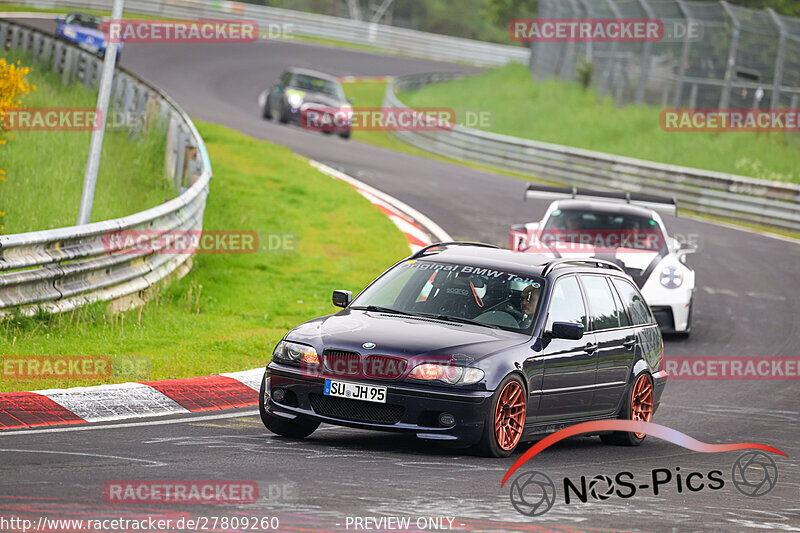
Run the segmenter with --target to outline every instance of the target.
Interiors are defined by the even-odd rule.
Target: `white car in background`
[[[677,206],[674,200],[650,196],[615,192],[580,190],[573,188],[535,186],[529,184],[525,192],[525,198],[554,199],[540,221],[512,226],[508,243],[512,250],[527,253],[538,253],[554,257],[599,258],[617,263],[631,276],[640,289],[663,333],[671,333],[687,337],[691,330],[692,304],[695,287],[695,272],[686,263],[686,255],[697,251],[693,244],[680,242],[669,235],[657,210],[677,214]]]

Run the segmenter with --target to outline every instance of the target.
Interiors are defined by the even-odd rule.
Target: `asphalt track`
[[[400,436],[325,426],[301,443],[268,434],[251,410],[155,420],[150,425],[112,424],[19,431],[0,435],[0,515],[81,517],[154,516],[279,516],[282,531],[344,530],[349,516],[455,517],[454,529],[557,531],[726,531],[763,530],[800,531],[800,468],[797,463],[800,410],[797,381],[674,381],[669,382],[655,421],[709,443],[755,442],[773,445],[789,457],[776,457],[779,484],[767,495],[753,499],[740,494],[731,484],[731,467],[741,452],[702,454],[651,437],[638,449],[603,446],[597,438],[576,438],[559,443],[522,468],[543,471],[557,483],[557,504],[545,515],[531,519],[516,512],[509,502],[509,486],[500,489],[500,481],[514,459],[483,459]],[[504,243],[510,224],[537,219],[546,206],[545,202],[522,202],[523,181],[405,154],[260,120],[257,95],[274,82],[285,66],[304,66],[340,75],[383,75],[465,69],[457,65],[370,54],[301,43],[264,41],[249,45],[129,45],[121,63],[164,89],[195,118],[221,123],[251,135],[289,146],[295,151],[342,170],[420,210],[457,238]],[[735,355],[797,356],[799,299],[796,288],[800,245],[690,219],[666,217],[671,233],[696,236],[701,250],[689,260],[697,272],[694,330],[689,341],[667,340],[667,355],[706,356]],[[103,486],[107,481],[131,479],[209,479],[258,481],[262,496],[258,503],[240,506],[204,506],[110,505],[103,500]],[[726,484],[721,490],[678,491],[674,481],[657,495],[643,488],[632,497],[564,504],[561,480],[630,471],[638,482],[648,480],[654,468],[685,472],[722,470]],[[211,184],[224,187],[223,175]]]

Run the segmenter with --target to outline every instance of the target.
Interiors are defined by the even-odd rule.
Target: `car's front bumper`
[[[649,283],[643,288],[642,293],[650,308],[662,332],[667,333],[686,332],[691,328],[690,319],[691,304],[693,295],[693,286],[685,288],[669,289],[660,286],[656,287]]]
[[[411,383],[390,381],[341,379],[347,381],[387,387],[387,398],[384,404],[323,395],[325,378],[304,375],[297,369],[270,362],[266,376],[267,382],[265,408],[274,415],[289,418],[300,416],[310,417],[331,424],[367,429],[413,433],[419,438],[472,444],[480,441],[487,412],[491,404],[492,391],[464,391],[440,390]],[[439,422],[440,413],[451,413],[455,419],[455,424],[449,427],[442,427]],[[276,401],[271,393],[276,387],[288,391],[280,403]]]

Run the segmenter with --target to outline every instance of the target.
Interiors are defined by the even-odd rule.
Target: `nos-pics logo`
[[[501,486],[529,459],[554,443],[573,435],[613,430],[620,431],[631,431],[653,435],[695,451],[706,452],[720,452],[744,449],[751,449],[737,458],[730,471],[730,478],[727,482],[722,470],[712,470],[705,472],[683,470],[679,467],[653,469],[648,475],[638,479],[632,472],[623,471],[613,475],[599,474],[592,477],[581,476],[575,480],[564,476],[559,484],[564,504],[586,503],[591,500],[603,501],[614,497],[628,499],[643,491],[656,497],[667,489],[680,493],[723,489],[729,481],[742,494],[748,497],[759,497],[768,493],[775,487],[778,477],[778,468],[774,460],[761,450],[784,455],[781,451],[765,445],[753,443],[740,443],[713,445],[698,441],[686,435],[666,427],[646,422],[616,420],[583,423],[568,427],[547,437],[528,450],[509,470],[503,480]],[[528,470],[516,475],[510,485],[509,495],[511,503],[517,511],[526,516],[540,516],[550,510],[555,503],[558,493],[557,486],[548,475],[540,471]]]

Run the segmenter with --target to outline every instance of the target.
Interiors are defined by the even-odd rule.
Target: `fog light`
[[[286,390],[282,388],[274,388],[272,391],[271,395],[274,401],[278,402],[282,402],[284,399],[286,395]]]
[[[439,415],[439,422],[441,426],[446,427],[451,426],[455,424],[455,417],[451,413],[444,412]]]

